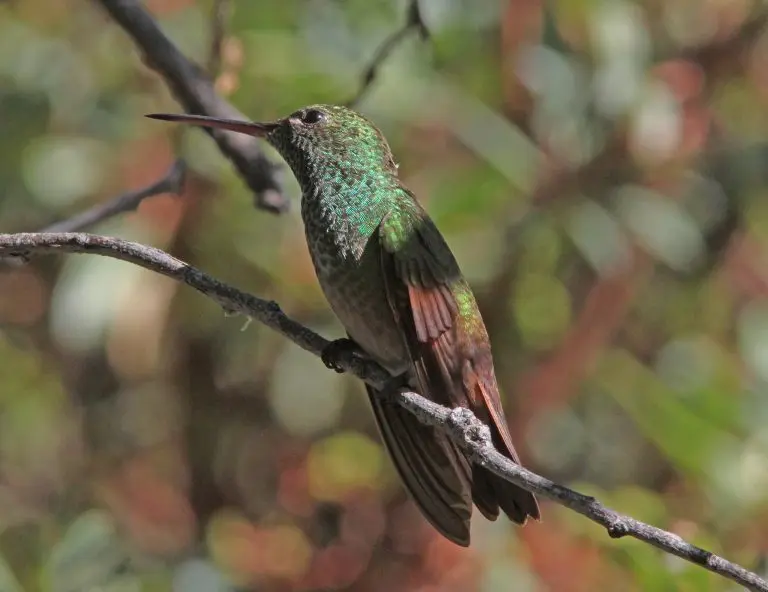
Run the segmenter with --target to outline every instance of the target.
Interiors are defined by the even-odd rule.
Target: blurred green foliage
[[[431,40],[408,34],[383,63],[359,107],[379,124],[392,144],[403,178],[434,216],[474,287],[491,334],[504,403],[523,459],[533,470],[597,496],[609,505],[764,573],[768,545],[768,309],[766,165],[768,35],[748,24],[762,6],[757,1],[428,1],[420,3]],[[229,316],[197,294],[126,263],[96,258],[57,257],[0,270],[0,590],[82,591],[379,590],[732,590],[728,582],[634,540],[612,540],[585,519],[544,501],[544,522],[520,529],[476,519],[471,550],[457,549],[429,528],[405,496],[379,441],[359,381],[330,372],[315,358],[263,327]],[[26,0],[0,3],[0,227],[3,232],[34,230],[157,179],[178,154],[192,166],[183,195],[151,197],[137,211],[104,222],[91,230],[151,243],[245,290],[278,301],[287,313],[330,338],[342,334],[317,285],[305,247],[295,181],[284,171],[292,211],[280,218],[254,209],[247,189],[207,136],[194,129],[179,133],[142,117],[143,113],[179,110],[161,79],[143,63],[125,33],[93,2]],[[311,102],[345,102],[355,94],[376,48],[404,22],[406,4],[389,0],[232,0],[216,88],[252,119],[279,117]],[[145,5],[187,56],[205,65],[210,44],[210,0],[150,0]]]

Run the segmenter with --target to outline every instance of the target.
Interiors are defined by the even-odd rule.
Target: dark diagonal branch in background
[[[375,81],[379,68],[391,53],[412,31],[416,31],[424,41],[429,38],[429,31],[423,20],[419,5],[418,0],[410,0],[406,21],[399,29],[392,33],[385,39],[377,50],[362,76],[361,85],[354,97],[345,104],[350,107],[357,105]]]
[[[178,194],[182,191],[186,170],[186,163],[179,158],[162,178],[150,185],[139,190],[123,193],[108,201],[97,205],[65,220],[53,224],[43,229],[42,232],[73,232],[82,230],[121,213],[136,210],[141,202],[147,198],[166,193]]]
[[[674,534],[639,521],[608,508],[595,499],[559,485],[512,462],[495,450],[491,442],[489,429],[466,409],[451,410],[431,402],[416,393],[403,391],[391,394],[398,403],[411,412],[423,423],[443,429],[478,463],[504,479],[568,508],[603,526],[612,538],[632,537],[704,568],[754,591],[768,592],[768,582],[742,567],[686,541]],[[277,331],[307,351],[318,356],[329,343],[326,339],[285,315],[277,303],[261,299],[231,287],[159,249],[115,238],[79,233],[23,233],[19,234],[0,234],[0,255],[29,257],[49,253],[90,253],[127,261],[184,283],[221,305],[225,310],[244,314],[259,321]],[[389,374],[378,365],[350,354],[347,358],[340,361],[343,368],[369,383],[379,387],[386,384]]]
[[[187,112],[225,118],[246,119],[244,115],[217,94],[212,83],[199,67],[186,58],[164,34],[139,0],[97,0],[141,49],[146,63],[163,78],[173,94]],[[206,128],[206,132],[213,137],[222,152],[234,165],[248,186],[255,194],[257,207],[276,213],[287,211],[289,202],[283,193],[279,172],[282,168],[266,157],[257,140],[246,135]]]

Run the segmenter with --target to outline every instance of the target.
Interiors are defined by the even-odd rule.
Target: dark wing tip
[[[470,547],[470,535],[469,520],[460,524],[455,523],[450,525],[444,520],[436,519],[436,516],[427,513],[424,508],[417,503],[422,511],[427,522],[431,524],[439,533],[447,539],[456,544],[463,547]]]
[[[540,510],[536,499],[533,495],[526,491],[516,487],[517,491],[510,497],[511,491],[507,487],[506,495],[499,499],[500,506],[510,520],[519,525],[524,526],[530,518],[540,522]]]
[[[455,544],[462,547],[469,547],[471,542],[470,529],[470,519],[460,523],[453,522],[451,525],[445,521],[438,521],[433,519],[433,516],[429,516],[425,512],[424,516],[431,525],[441,535]]]
[[[526,524],[528,517],[540,521],[540,511],[538,503],[534,495],[528,491],[507,481],[483,468],[476,465],[473,469],[473,501],[484,516],[491,521],[496,520],[501,510],[512,522],[522,526]]]
[[[452,542],[462,547],[466,548],[470,546],[470,535],[468,529],[465,534],[460,537],[450,537],[442,533]]]

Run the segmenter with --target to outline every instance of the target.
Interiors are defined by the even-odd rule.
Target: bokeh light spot
[[[382,478],[383,452],[380,447],[364,435],[353,432],[345,432],[328,438],[314,445],[310,452],[308,460],[309,490],[316,499],[327,501],[341,501],[349,494],[360,488],[378,488]]]

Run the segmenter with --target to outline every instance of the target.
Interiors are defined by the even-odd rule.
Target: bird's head
[[[396,175],[396,167],[387,141],[375,125],[362,115],[347,107],[335,105],[312,105],[299,109],[286,117],[272,122],[251,122],[181,114],[151,114],[150,118],[227,130],[263,138],[277,150],[289,165],[305,191],[308,185],[316,186],[330,181],[369,177],[371,173],[375,175]]]

